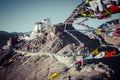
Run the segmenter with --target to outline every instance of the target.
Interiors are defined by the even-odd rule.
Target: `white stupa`
[[[40,34],[43,28],[43,23],[41,22],[37,22],[36,21],[35,26],[30,36],[30,39],[34,39],[36,36]]]

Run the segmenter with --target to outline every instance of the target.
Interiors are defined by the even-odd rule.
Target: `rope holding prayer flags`
[[[75,24],[81,25],[89,29],[93,29],[94,28],[90,26],[81,22]]]
[[[84,6],[86,1],[87,0],[81,0],[81,3],[76,7],[72,13],[73,14],[69,16],[68,19],[64,21],[64,23],[67,22],[67,21],[70,17],[74,18],[74,16],[78,14],[79,10],[79,8]]]
[[[93,34],[94,32],[94,36],[100,41],[101,44],[103,40],[100,38],[99,39],[99,35],[103,34],[102,33],[101,31],[92,27],[81,22],[75,24],[81,25],[89,29],[94,29],[90,31],[92,31]]]

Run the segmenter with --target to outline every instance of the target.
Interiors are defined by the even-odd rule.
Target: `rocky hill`
[[[92,39],[86,35],[82,33],[75,30],[72,26],[73,25],[67,25],[67,29],[69,32],[68,34],[65,30],[64,32],[64,24],[58,24],[44,31],[43,32],[42,34],[38,36],[34,39],[29,41],[25,41],[17,44],[16,45],[17,50],[12,51],[10,50],[7,51],[7,53],[5,51],[7,50],[1,50],[1,55],[0,62],[3,64],[0,64],[1,68],[0,69],[0,79],[5,80],[47,80],[52,73],[61,71],[62,70],[67,69],[68,66],[67,66],[63,63],[60,62],[53,57],[56,57],[52,54],[58,55],[62,55],[70,52],[76,54],[74,53],[78,51],[82,48],[79,47],[84,44],[88,49],[90,51],[92,51],[97,48],[100,44],[99,40],[97,39]],[[112,68],[105,64],[97,62],[98,63],[93,64],[89,64],[83,63],[85,64],[81,71],[77,69],[77,66],[75,66],[70,69],[53,80],[69,80],[69,78],[71,78],[70,80],[90,80],[88,79],[97,80],[116,80],[113,75],[114,73],[114,68]],[[15,59],[14,60],[10,62],[11,59]],[[71,36],[71,34],[75,36],[75,37]],[[2,53],[6,53],[7,54],[4,54]],[[77,39],[75,39],[76,36]],[[76,40],[78,39],[79,41]],[[87,62],[90,63],[92,62]],[[95,74],[90,74],[93,73]],[[32,50],[33,48],[33,52]]]

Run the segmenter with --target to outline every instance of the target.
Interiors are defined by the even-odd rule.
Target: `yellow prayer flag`
[[[100,30],[96,30],[96,33],[100,35],[102,34]]]
[[[98,50],[99,49],[94,49],[96,50],[92,51],[92,54],[97,55],[99,53]]]
[[[105,13],[106,11],[106,16],[108,14],[112,14],[112,11],[110,9],[106,8],[104,8]]]
[[[86,0],[85,4],[86,3],[87,4],[91,1],[97,1],[95,0]]]
[[[9,59],[9,62],[14,62],[14,60],[13,59]]]
[[[59,74],[55,72],[56,73],[51,74],[48,79],[50,80],[59,76],[61,75]]]

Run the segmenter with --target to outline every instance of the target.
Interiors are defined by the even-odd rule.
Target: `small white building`
[[[48,28],[52,27],[51,26],[51,22],[50,18],[45,18],[47,19],[42,20],[43,25],[45,29]]]

